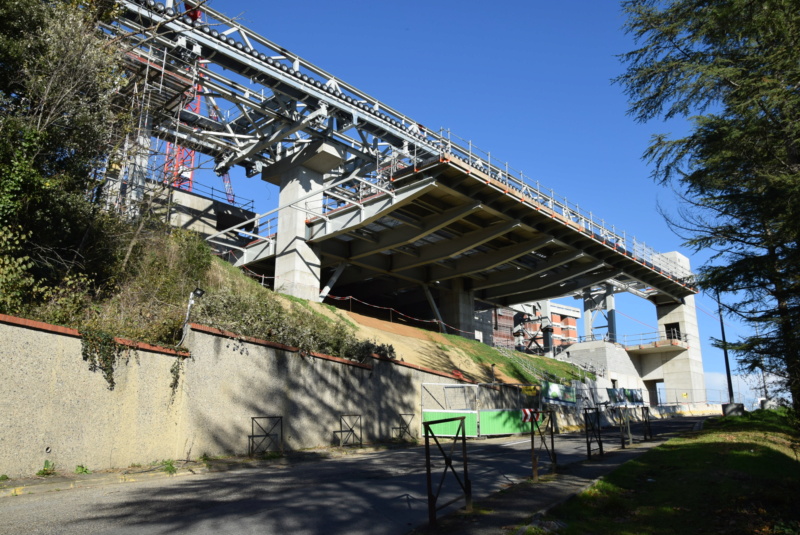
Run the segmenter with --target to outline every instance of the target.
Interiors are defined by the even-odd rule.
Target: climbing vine
[[[180,376],[183,366],[183,362],[186,358],[178,356],[175,360],[172,365],[170,369],[171,379],[170,385],[171,392],[171,396],[175,397],[174,396],[177,391],[178,386],[180,381]]]
[[[108,384],[109,390],[113,390],[115,386],[114,373],[114,368],[122,352],[123,347],[115,341],[113,336],[103,331],[90,329],[82,332],[82,354],[83,360],[89,362],[89,370],[93,372],[100,370],[103,374]]]

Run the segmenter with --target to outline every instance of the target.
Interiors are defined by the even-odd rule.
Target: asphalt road
[[[314,534],[337,534],[404,535],[417,526],[427,524],[428,514],[424,447],[349,455],[342,458],[293,464],[277,464],[262,468],[157,479],[133,483],[115,483],[92,488],[80,488],[0,498],[0,534],[132,534],[207,533],[299,535]],[[469,468],[474,500],[478,500],[530,476],[530,437],[467,441]],[[559,466],[586,459],[586,437],[579,435],[556,435],[556,448]],[[699,419],[681,418],[653,422],[653,431],[657,440],[674,431],[692,428]],[[438,504],[445,503],[460,496],[460,488],[451,472],[445,476]],[[620,447],[619,434],[607,428],[602,435],[606,452]],[[441,457],[433,457],[433,483],[437,488],[446,466]],[[460,445],[454,456],[456,471],[462,472]],[[462,498],[439,513],[444,514],[464,505]],[[546,472],[550,464],[543,454],[541,466]]]

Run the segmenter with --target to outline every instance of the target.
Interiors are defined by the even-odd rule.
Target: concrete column
[[[604,302],[607,315],[607,328],[608,338],[611,343],[618,343],[618,337],[616,321],[615,299],[614,294],[614,287],[610,284],[605,286]]]
[[[444,322],[448,325],[465,332],[461,332],[455,333],[468,338],[474,338],[475,326],[474,318],[475,314],[474,297],[474,291],[466,287],[464,280],[459,278],[452,281],[452,290],[441,292],[442,296],[440,304],[440,310]]]
[[[306,220],[309,214],[292,206],[279,211],[276,242],[275,291],[308,300],[319,301],[320,287],[320,259],[317,251],[306,242]],[[322,190],[323,174],[305,167],[297,166],[286,171],[280,175],[280,187],[279,204],[284,205],[316,189]],[[322,194],[299,202],[302,207],[312,206],[318,209],[322,201]]]
[[[671,301],[664,301],[656,302],[657,318],[660,336],[666,336],[666,325],[677,324],[681,335],[684,335],[689,348],[681,352],[663,364],[664,387],[669,391],[675,389],[680,401],[695,402],[706,402],[704,376],[699,333],[694,296],[689,296],[684,298],[682,303]],[[663,254],[663,256],[689,269],[690,265],[688,258],[677,252]]]
[[[583,290],[583,320],[584,340],[588,341],[592,340],[593,330],[593,312],[595,305],[591,293],[591,288],[587,288]]]

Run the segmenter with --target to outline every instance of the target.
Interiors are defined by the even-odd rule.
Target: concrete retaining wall
[[[302,355],[295,350],[256,340],[245,342],[233,340],[212,329],[196,326],[186,340],[194,358],[186,365],[185,378],[180,387],[185,409],[184,434],[193,453],[247,451],[252,416],[279,416],[283,418],[284,440],[288,449],[296,449],[338,444],[342,415],[350,415],[347,422],[360,422],[364,442],[387,440],[396,435],[404,414],[414,414],[410,431],[418,437],[420,425],[420,391],[422,382],[460,382],[451,376],[389,360],[373,358],[367,363],[361,364],[322,355]]]
[[[397,435],[397,427],[412,414],[410,432],[418,437],[420,425],[420,385],[424,382],[460,382],[455,377],[411,365],[372,357],[365,365],[322,355],[301,355],[296,349],[257,340],[235,341],[227,334],[195,324],[184,342],[193,355],[184,361],[179,387],[174,394],[169,387],[172,377],[170,369],[178,356],[177,352],[139,344],[115,370],[116,387],[112,392],[100,372],[91,373],[81,355],[81,342],[77,331],[0,315],[0,473],[13,477],[34,475],[48,459],[60,469],[72,470],[78,463],[94,470],[148,463],[164,459],[179,459],[247,452],[252,416],[282,416],[285,446],[290,449],[310,448],[337,444],[342,414],[359,415],[364,442],[387,440]]]
[[[168,460],[248,452],[252,416],[282,416],[285,447],[292,450],[338,444],[342,415],[350,415],[348,423],[359,423],[364,443],[395,438],[402,423],[410,421],[410,433],[419,437],[422,420],[420,406],[423,383],[464,384],[456,377],[408,364],[376,358],[362,364],[323,355],[303,355],[295,349],[255,339],[234,340],[233,335],[194,324],[185,341],[192,354],[184,362],[179,385],[174,394],[170,388],[172,366],[179,354],[175,351],[122,341],[132,347],[115,371],[116,388],[111,391],[101,373],[91,373],[81,356],[81,341],[75,330],[0,315],[0,473],[13,477],[34,475],[48,459],[60,470],[71,470],[79,464],[95,470]],[[559,429],[563,431],[581,425],[577,412],[559,407]],[[674,413],[720,412],[719,406],[674,407]]]
[[[142,348],[129,352],[115,372],[116,390],[110,391],[101,373],[91,373],[81,355],[81,342],[76,331],[23,320],[21,325],[8,324],[9,317],[0,317],[0,474],[29,477],[42,468],[45,460],[53,461],[59,469],[72,469],[80,463],[94,470],[180,457],[176,431],[181,417],[181,400],[171,402],[170,369],[176,354],[156,353]]]

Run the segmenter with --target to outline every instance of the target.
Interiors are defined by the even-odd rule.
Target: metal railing
[[[657,399],[653,399],[653,393],[647,390],[642,391],[644,398],[644,406],[651,405],[667,406],[694,403],[722,404],[731,402],[727,390],[717,389],[690,389],[668,388],[658,388],[657,393]],[[596,406],[608,403],[607,389],[603,388],[583,388],[584,396],[578,402],[584,406]],[[742,393],[737,391],[734,395],[734,400],[744,399]]]
[[[428,513],[430,526],[435,526],[437,522],[437,512],[447,506],[463,498],[465,502],[465,509],[468,513],[472,512],[472,490],[468,472],[468,462],[465,429],[465,416],[424,422],[425,455],[426,459],[426,474],[428,501]],[[459,421],[458,429],[452,440],[449,451],[445,450],[433,428],[434,426]],[[452,474],[462,491],[462,494],[443,504],[438,503],[448,471]],[[434,443],[444,463],[444,468],[435,491],[434,489],[431,439]],[[462,471],[461,475],[456,471],[454,461],[455,446],[460,443],[461,451]]]
[[[248,454],[251,458],[256,455],[266,454],[276,450],[282,454],[284,449],[283,438],[283,420],[282,416],[264,416],[260,417],[251,417],[251,433],[248,437]]]
[[[665,333],[657,332],[635,334],[622,336],[620,340],[618,337],[620,343],[625,346],[642,345],[651,344],[659,342],[681,341],[679,342],[689,343],[689,335],[674,330],[670,330]]]

